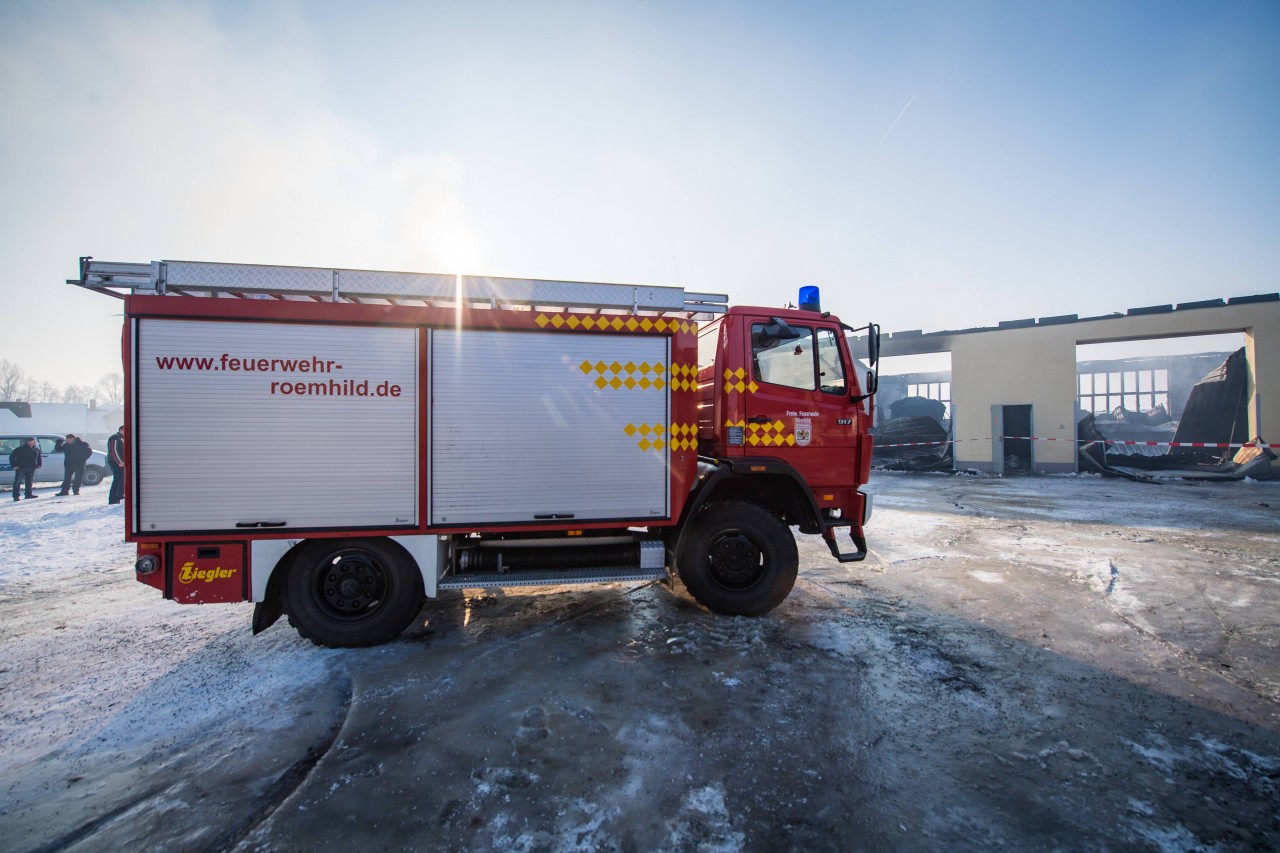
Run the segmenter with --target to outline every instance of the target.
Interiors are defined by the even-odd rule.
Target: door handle
[[[761,415],[757,415],[749,418],[747,420],[748,423],[770,423],[772,419],[770,417]]]

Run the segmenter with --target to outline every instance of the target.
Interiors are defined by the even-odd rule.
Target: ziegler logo
[[[193,561],[188,561],[180,569],[179,581],[184,584],[190,584],[197,581],[209,582],[230,578],[235,575],[237,569],[224,569],[220,567],[209,569],[196,569]]]

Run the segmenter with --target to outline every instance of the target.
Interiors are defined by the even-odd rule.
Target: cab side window
[[[813,332],[812,327],[783,325],[776,321],[769,323],[752,323],[753,372],[756,379],[767,383],[811,391],[816,388],[814,363]]]
[[[43,456],[57,452],[61,452],[62,449],[56,439],[43,437],[38,437],[37,444]]]

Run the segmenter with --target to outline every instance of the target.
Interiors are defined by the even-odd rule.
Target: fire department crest
[[[796,418],[794,425],[794,433],[797,446],[807,446],[811,443],[812,435],[812,428],[811,419],[807,418]]]

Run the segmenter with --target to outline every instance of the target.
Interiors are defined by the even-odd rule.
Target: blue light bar
[[[800,288],[798,301],[800,310],[819,312],[821,311],[820,302],[820,294],[818,286],[805,286]]]

